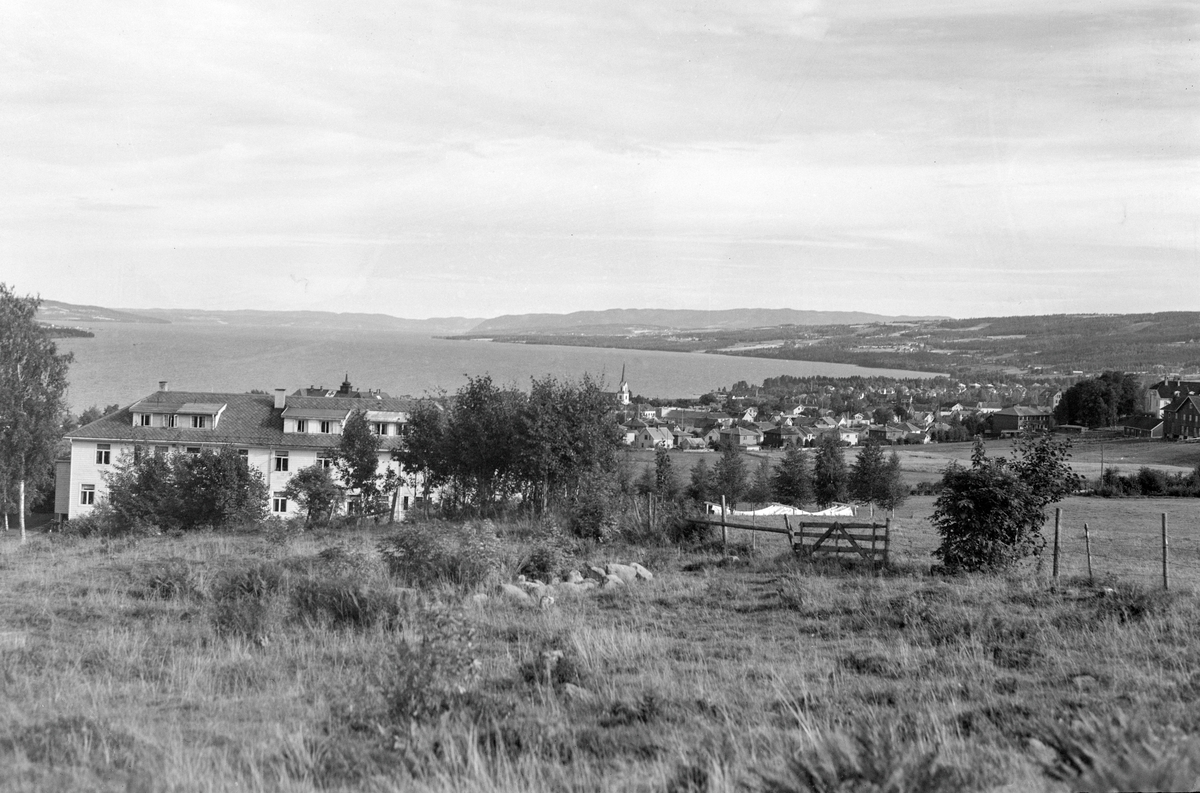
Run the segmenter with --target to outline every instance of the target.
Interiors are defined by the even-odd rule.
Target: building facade
[[[293,473],[314,464],[331,469],[342,430],[353,411],[362,410],[373,431],[379,436],[379,473],[390,468],[403,475],[391,452],[401,447],[409,415],[409,402],[363,391],[360,396],[287,396],[285,389],[276,389],[274,394],[173,392],[160,382],[160,390],[119,411],[68,433],[70,457],[57,465],[56,508],[59,517],[70,519],[89,514],[107,497],[106,475],[123,456],[133,455],[135,449],[154,454],[193,453],[223,447],[236,448],[250,466],[261,472],[268,487],[271,514],[289,518],[300,513],[300,507],[282,494]],[[420,492],[420,483],[404,475],[394,517],[400,518],[412,507]]]

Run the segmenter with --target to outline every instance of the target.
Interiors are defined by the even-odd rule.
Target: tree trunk
[[[19,480],[18,493],[18,499],[19,513],[18,518],[22,544],[26,541],[25,499],[25,481],[23,477]]]

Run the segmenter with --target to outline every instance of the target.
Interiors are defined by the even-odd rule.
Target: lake
[[[91,405],[128,404],[156,390],[159,380],[169,380],[171,390],[233,392],[284,387],[290,391],[310,384],[336,388],[347,373],[355,388],[378,388],[394,396],[422,395],[440,388],[453,393],[465,383],[466,375],[490,374],[496,383],[527,388],[531,377],[577,378],[585,372],[602,377],[614,391],[624,365],[632,393],[649,397],[693,397],[742,380],[753,384],[780,375],[931,377],[930,373],[868,368],[832,363],[758,359],[720,355],[448,340],[401,332],[186,324],[114,324],[92,328],[96,338],[58,338],[58,349],[74,353],[67,399],[74,413]]]

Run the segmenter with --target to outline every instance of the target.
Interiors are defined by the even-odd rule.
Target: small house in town
[[[1021,434],[1028,430],[1037,431],[1045,431],[1051,428],[1051,414],[1047,411],[1037,408],[1022,406],[1012,406],[998,411],[991,416],[993,434],[1003,437]]]
[[[672,433],[664,427],[648,427],[638,430],[632,445],[638,449],[671,448],[675,445]]]
[[[1167,407],[1163,409],[1163,437],[1172,440],[1186,440],[1200,437],[1200,396],[1196,395],[1181,396]]]
[[[1163,438],[1164,420],[1161,416],[1147,415],[1140,415],[1124,419],[1121,423],[1122,432],[1127,437],[1159,439]]]

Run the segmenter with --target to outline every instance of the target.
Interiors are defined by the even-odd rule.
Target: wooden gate
[[[887,566],[889,559],[890,519],[885,524],[835,521],[831,524],[823,522],[800,522],[795,529],[786,515],[785,524],[790,544],[797,555],[810,560],[823,556],[857,555],[872,564]]]

